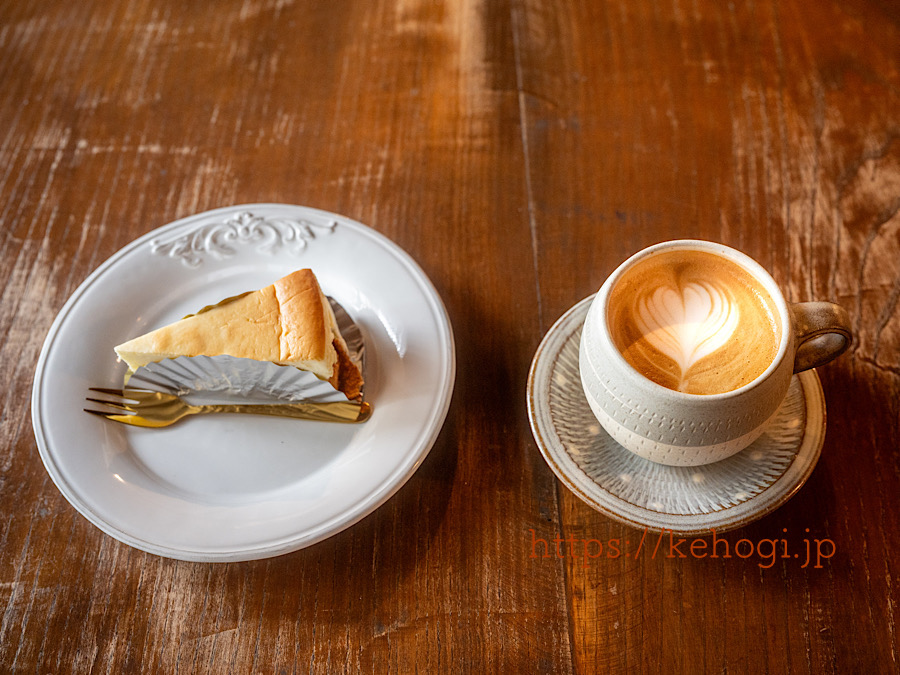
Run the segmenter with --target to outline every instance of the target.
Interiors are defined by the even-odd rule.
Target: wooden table
[[[900,669],[900,310],[900,12],[889,0],[631,2],[623,0],[327,1],[46,1],[0,5],[0,336],[0,376],[5,383],[0,433],[0,671],[14,673],[570,672],[887,673]],[[99,264],[131,240],[169,221],[214,207],[252,202],[304,203],[364,222],[407,250],[433,281],[452,318],[459,361],[450,415],[424,464],[390,501],[352,528],[299,552],[254,562],[207,564],[168,560],[128,547],[91,526],[59,493],[40,462],[30,421],[32,380],[42,341],[64,301]],[[829,425],[820,460],[808,483],[779,510],[730,535],[733,540],[785,539],[793,549],[816,539],[833,541],[834,555],[804,568],[796,558],[701,559],[690,555],[585,560],[533,557],[533,537],[607,541],[637,532],[591,509],[558,481],[537,450],[526,415],[525,388],[530,361],[544,333],[571,305],[595,291],[618,263],[647,244],[682,237],[714,239],[742,249],[766,266],[793,300],[836,300],[849,310],[857,336],[851,352],[821,369]]]

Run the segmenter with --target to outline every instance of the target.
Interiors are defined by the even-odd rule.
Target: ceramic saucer
[[[807,481],[819,457],[825,434],[825,405],[821,384],[815,371],[807,371],[793,377],[787,397],[767,431],[748,448],[729,458],[706,466],[686,467],[665,466],[641,458],[616,443],[597,422],[582,391],[579,373],[579,340],[592,295],[575,305],[554,324],[541,343],[532,362],[527,389],[527,403],[532,430],[538,446],[551,469],[570,490],[594,508],[616,520],[640,528],[696,536],[725,531],[745,525],[782,506]]]

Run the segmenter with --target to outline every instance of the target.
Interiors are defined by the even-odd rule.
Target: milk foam
[[[724,346],[732,336],[739,323],[740,312],[730,297],[727,289],[709,281],[687,283],[682,288],[661,287],[654,290],[651,294],[640,298],[635,313],[635,320],[644,337],[660,352],[676,363],[680,371],[679,389],[683,388],[684,380],[690,369],[695,363]]]

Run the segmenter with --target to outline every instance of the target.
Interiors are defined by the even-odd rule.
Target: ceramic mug
[[[658,463],[677,466],[701,465],[719,461],[739,452],[759,437],[781,406],[794,373],[821,365],[845,352],[852,340],[848,315],[842,307],[828,302],[788,303],[768,271],[747,255],[718,243],[696,240],[675,240],[654,245],[630,257],[611,274],[596,295],[587,313],[580,344],[580,374],[587,401],[601,425],[618,443],[639,456]],[[717,307],[709,324],[729,341],[753,359],[763,352],[761,346],[742,334],[742,325],[707,296],[702,276],[693,286],[688,282],[680,292],[687,294],[680,302],[671,288],[658,288],[655,297],[639,283],[624,282],[637,276],[647,285],[643,270],[660,268],[665,279],[667,261],[690,259],[694,252],[709,253],[722,259],[700,258],[715,263],[735,263],[751,280],[756,293],[765,296],[771,311],[773,356],[760,359],[764,366],[759,374],[734,389],[713,393],[687,393],[663,385],[645,375],[623,355],[622,328],[609,322],[622,301],[623,287],[630,284],[642,294],[640,307],[647,321],[638,318],[637,327],[654,327],[671,320],[672,309],[654,313],[653,296],[663,302],[674,301],[678,314],[687,316],[696,306]],[[663,337],[680,331],[714,354],[719,340],[677,327],[663,329]],[[668,349],[666,341],[654,337],[662,350]],[[631,303],[634,289],[627,291]],[[663,359],[672,371],[672,361]]]

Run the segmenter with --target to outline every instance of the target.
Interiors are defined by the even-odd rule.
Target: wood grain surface
[[[884,673],[900,671],[900,310],[900,9],[891,0],[752,1],[547,0],[224,0],[216,3],[134,0],[0,2],[0,378],[5,384],[0,429],[0,673],[633,673]],[[63,499],[41,464],[31,425],[31,384],[41,345],[59,308],[93,269],[131,240],[174,219],[216,207],[251,202],[292,202],[338,212],[372,226],[408,251],[431,278],[448,308],[457,341],[458,375],[449,417],[432,451],[410,481],[383,507],[343,533],[296,553],[250,563],[206,564],[168,560],[130,548],[96,530]],[[618,263],[647,244],[678,237],[710,238],[741,248],[768,268],[791,300],[832,300],[849,310],[857,336],[851,352],[821,369],[829,426],[820,462],[807,484],[781,509],[731,534],[730,540],[784,539],[795,550],[816,539],[834,542],[834,554],[817,566],[794,559],[659,557],[534,557],[534,538],[608,541],[641,535],[591,509],[559,483],[536,449],[525,411],[525,385],[531,359],[544,333],[565,310],[594,291]]]

